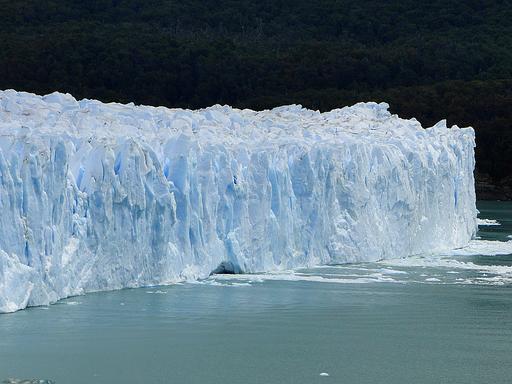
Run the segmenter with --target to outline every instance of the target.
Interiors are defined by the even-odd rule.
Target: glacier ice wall
[[[316,264],[364,261],[446,250],[466,245],[476,231],[476,212],[473,174],[474,164],[474,131],[470,128],[446,127],[445,121],[424,130],[416,120],[405,120],[389,113],[387,104],[363,103],[321,114],[295,105],[260,112],[217,106],[196,111],[103,103],[92,100],[76,101],[72,96],[58,93],[42,96],[8,90],[0,92],[0,312],[11,312],[28,306],[47,304],[64,297],[92,291],[168,283],[205,277],[221,265],[247,272],[279,270]]]

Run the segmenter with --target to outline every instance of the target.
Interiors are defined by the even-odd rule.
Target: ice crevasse
[[[425,129],[415,119],[405,120],[389,113],[387,103],[363,103],[322,113],[293,105],[262,111],[242,110],[219,105],[199,110],[174,109],[74,99],[70,94],[55,93],[43,96],[9,90],[0,93],[0,312],[10,312],[30,306],[47,304],[65,297],[93,291],[162,284],[207,277],[213,271],[262,272],[322,264],[376,260],[450,249],[466,245],[477,231],[474,183],[474,131],[470,128],[447,127],[444,121]]]

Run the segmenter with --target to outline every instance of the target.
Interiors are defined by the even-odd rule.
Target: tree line
[[[13,2],[0,0],[0,89],[12,88],[42,94],[55,91],[70,92],[74,97],[177,107],[196,108],[216,104],[228,104],[238,107],[259,109],[294,103],[313,109],[328,110],[361,101],[387,101],[393,112],[405,117],[415,117],[427,127],[446,117],[449,124],[474,127],[477,133],[477,165],[479,174],[488,176],[494,183],[512,185],[512,5],[510,1],[482,0],[430,1],[423,4],[410,0],[316,0],[259,0],[87,0],[20,0]]]

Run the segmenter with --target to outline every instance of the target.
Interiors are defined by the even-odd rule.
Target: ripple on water
[[[45,379],[21,379],[9,378],[1,382],[4,384],[55,384],[55,382],[51,380]]]

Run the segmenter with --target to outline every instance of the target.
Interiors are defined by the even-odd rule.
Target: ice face
[[[474,183],[474,131],[470,128],[446,127],[444,121],[424,130],[416,120],[405,120],[389,113],[387,104],[363,103],[321,114],[295,105],[260,112],[217,106],[196,111],[103,103],[92,100],[76,101],[72,96],[56,93],[43,97],[11,90],[0,92],[0,312],[14,311],[32,305],[41,305],[84,292],[161,284],[206,277],[213,271],[236,272],[263,272],[330,263],[368,261],[450,249],[466,245],[477,231]]]

